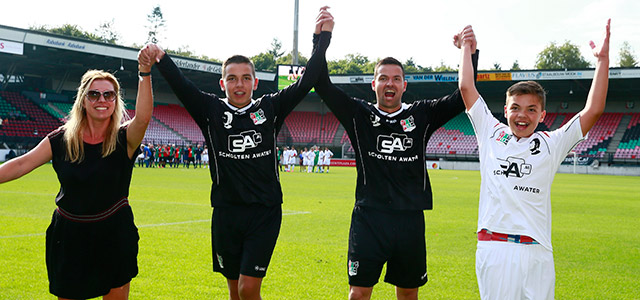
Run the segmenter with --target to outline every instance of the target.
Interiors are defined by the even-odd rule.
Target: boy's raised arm
[[[590,45],[593,50],[594,55],[597,59],[595,73],[585,106],[585,107],[580,113],[580,123],[583,135],[586,135],[588,131],[592,128],[604,111],[606,101],[606,97],[608,89],[609,65],[609,49],[610,27],[610,19],[608,19],[606,27],[605,36],[603,41],[599,48],[596,48],[595,42],[591,41]]]
[[[471,56],[475,50],[475,36],[472,27],[468,24],[460,33],[454,37],[454,44],[460,48],[461,46],[461,62],[459,72],[459,89],[461,93],[466,110],[468,110],[472,107],[479,97],[479,94],[475,85],[474,70]]]

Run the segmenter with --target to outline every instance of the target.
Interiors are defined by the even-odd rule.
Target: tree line
[[[546,69],[550,70],[565,69],[583,69],[593,66],[580,54],[579,47],[566,40],[562,45],[552,42],[537,55],[535,69]],[[31,30],[41,31],[111,44],[118,44],[121,35],[113,28],[114,19],[103,22],[92,32],[85,31],[77,25],[67,24],[57,27],[49,27],[44,25],[36,26],[29,26]],[[334,75],[341,74],[372,74],[377,60],[371,60],[366,56],[356,53],[346,55],[341,59],[327,61],[330,74]],[[282,48],[282,42],[274,38],[269,48],[263,52],[251,57],[257,70],[275,72],[278,64],[292,64],[293,58],[292,51],[285,54]],[[147,17],[148,23],[146,27],[148,31],[147,43],[159,43],[166,26],[160,6],[156,5]],[[446,65],[441,61],[440,65],[424,67],[415,63],[413,58],[409,58],[403,64],[406,73],[457,72],[456,68]],[[624,41],[619,51],[619,58],[617,65],[624,68],[638,67],[639,63],[633,50],[629,43]],[[203,55],[198,55],[187,46],[183,46],[176,49],[164,49],[170,54],[221,63],[221,60]],[[303,65],[307,63],[308,58],[298,52],[299,64]],[[521,70],[517,59],[508,70]],[[490,70],[502,70],[502,66],[495,62]],[[132,44],[132,48],[140,48],[144,45]]]

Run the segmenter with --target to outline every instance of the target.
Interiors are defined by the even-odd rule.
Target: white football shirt
[[[481,178],[481,184],[479,202],[478,231],[485,228],[491,231],[508,234],[525,235],[532,237],[546,248],[552,251],[551,238],[551,210],[550,195],[551,185],[557,170],[569,151],[585,137],[583,137],[578,114],[561,128],[550,132],[544,131],[534,132],[530,137],[517,139],[508,126],[498,121],[491,113],[482,97],[480,97],[467,113],[474,128],[478,142]]]

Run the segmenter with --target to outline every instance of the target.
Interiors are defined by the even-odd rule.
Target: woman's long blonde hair
[[[118,81],[113,74],[100,70],[88,70],[82,77],[77,93],[75,101],[66,123],[62,126],[65,130],[64,135],[64,139],[66,142],[66,149],[67,159],[73,163],[78,163],[84,160],[84,154],[83,131],[87,125],[87,117],[86,110],[84,106],[84,100],[94,80],[107,80],[112,83],[116,94],[115,108],[110,121],[105,138],[102,144],[102,157],[105,157],[115,151],[116,147],[118,130],[123,121],[129,119],[124,102],[121,96],[120,87]]]

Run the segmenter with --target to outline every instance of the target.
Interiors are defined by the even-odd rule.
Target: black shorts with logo
[[[348,266],[349,284],[353,286],[372,287],[377,283],[385,263],[387,263],[387,270],[384,281],[401,288],[417,288],[427,283],[425,228],[423,211],[384,211],[368,207],[355,206],[352,215],[349,237]]]
[[[250,205],[248,206],[220,207],[214,208],[212,218],[212,237],[213,271],[222,273],[227,279],[237,280],[240,274],[260,278],[265,277],[267,269],[277,241],[282,221],[282,210],[280,205],[268,207],[261,205]]]

